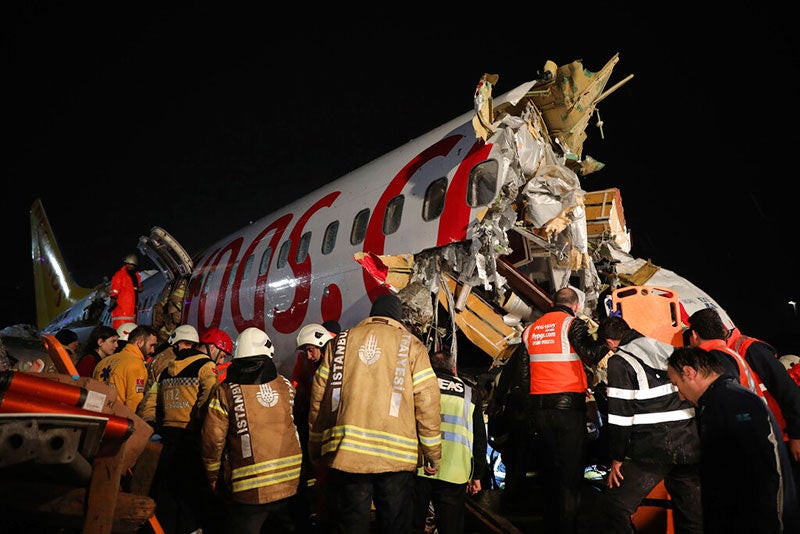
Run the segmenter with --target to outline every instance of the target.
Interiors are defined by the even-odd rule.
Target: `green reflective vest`
[[[473,414],[475,407],[472,401],[472,389],[457,377],[445,375],[437,375],[438,383],[441,395],[441,422],[442,454],[440,468],[434,476],[425,475],[423,467],[418,469],[418,475],[458,484],[464,484],[470,481],[473,470]]]

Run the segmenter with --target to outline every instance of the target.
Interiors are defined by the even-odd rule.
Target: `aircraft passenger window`
[[[467,204],[471,207],[475,207],[487,205],[494,200],[497,185],[498,167],[497,161],[493,160],[488,160],[478,164],[471,170],[468,183],[467,196]]]
[[[287,264],[290,245],[292,241],[287,239],[281,246],[276,266],[278,268],[282,268]]]
[[[244,271],[242,277],[243,280],[247,279],[252,268],[252,265],[254,261],[254,256],[251,254],[247,259],[245,264]]]
[[[209,270],[204,282],[203,287],[203,294],[207,295],[210,289],[214,276],[214,272],[213,270]]]
[[[228,286],[232,288],[239,262],[237,262],[239,261],[235,262],[230,271],[229,275]]]
[[[272,255],[272,248],[268,247],[263,253],[260,261],[259,270],[259,275],[263,275],[268,271],[269,263],[270,259]]]
[[[296,256],[296,261],[298,264],[303,262],[308,255],[309,246],[311,237],[311,231],[304,233],[300,240]]]
[[[447,186],[447,178],[443,177],[435,181],[429,185],[426,191],[424,199],[422,216],[424,221],[430,221],[435,219],[440,216],[444,209],[445,197]]]
[[[399,195],[388,202],[384,216],[383,225],[383,231],[384,235],[390,235],[397,231],[400,225],[401,221],[404,202],[404,195]]]
[[[366,234],[367,226],[369,220],[370,210],[366,208],[357,213],[354,220],[350,236],[350,241],[351,245],[357,245],[363,242]]]
[[[338,220],[334,221],[327,226],[322,242],[321,252],[326,255],[330,253],[333,249],[335,245],[338,232],[339,222]]]

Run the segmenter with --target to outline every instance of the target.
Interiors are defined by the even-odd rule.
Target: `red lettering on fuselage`
[[[332,206],[342,191],[335,191],[318,200],[298,218],[289,232],[290,246],[287,260],[292,272],[293,283],[283,288],[294,288],[291,303],[284,309],[278,309],[276,304],[269,305],[270,300],[280,302],[286,300],[268,292],[269,267],[264,273],[259,272],[254,289],[246,284],[245,290],[254,291],[252,314],[245,318],[246,310],[242,310],[242,287],[247,258],[254,254],[257,247],[269,236],[269,246],[272,250],[268,263],[270,267],[295,214],[287,214],[272,222],[253,239],[242,253],[245,238],[239,237],[205,256],[204,263],[196,269],[187,293],[184,316],[189,318],[189,311],[194,305],[199,331],[220,325],[226,300],[229,294],[232,320],[237,332],[251,326],[265,329],[271,311],[274,315],[271,325],[275,331],[286,334],[294,332],[306,321],[310,302],[313,267],[311,252],[299,263],[296,259],[300,241],[312,216],[323,208]],[[382,230],[383,220],[388,202],[400,194],[421,167],[435,158],[448,156],[464,139],[464,135],[451,135],[422,151],[399,171],[381,194],[372,211],[363,243],[363,251],[380,255],[384,253],[386,240]],[[488,156],[491,146],[478,139],[460,163],[448,188],[443,212],[439,219],[436,246],[466,239],[471,208],[465,202],[470,169],[477,163]],[[340,320],[343,308],[343,298],[340,288],[334,283],[322,288],[320,303],[321,320]],[[383,290],[366,270],[362,275],[366,293],[372,301]],[[211,290],[203,290],[200,282],[209,283],[208,272],[214,273]],[[238,260],[239,263],[230,288],[230,271]],[[203,320],[210,315],[211,321]],[[199,297],[195,305],[192,300]]]
[[[324,207],[330,207],[341,192],[336,191],[327,195],[312,205],[298,220],[290,234],[291,244],[289,251],[289,263],[296,281],[294,297],[292,302],[288,309],[280,311],[276,310],[272,326],[280,333],[291,333],[298,329],[304,321],[307,313],[309,301],[312,269],[311,254],[307,255],[301,263],[296,262],[298,245],[305,230],[305,225],[312,215]]]
[[[246,266],[246,262],[240,262],[237,271],[232,290],[231,311],[233,320],[236,330],[240,332],[249,327],[265,328],[265,313],[267,294],[267,281],[269,273],[269,266],[264,273],[258,273],[254,294],[254,308],[250,319],[246,319],[242,313],[240,299],[243,273]],[[267,234],[274,231],[268,246],[271,251],[268,265],[272,265],[272,260],[287,227],[293,216],[292,214],[286,214],[269,225],[257,235],[243,254],[242,258],[249,258]]]

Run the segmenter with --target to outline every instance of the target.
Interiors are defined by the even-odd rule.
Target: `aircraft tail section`
[[[50,321],[91,292],[90,288],[81,287],[74,282],[68,271],[40,199],[36,198],[30,209],[31,231],[31,255],[33,267],[37,320],[37,327],[42,330]]]

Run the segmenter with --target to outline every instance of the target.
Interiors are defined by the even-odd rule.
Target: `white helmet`
[[[125,264],[129,264],[135,266],[139,265],[138,264],[138,257],[134,254],[129,254],[124,257],[123,262]]]
[[[240,333],[236,341],[233,355],[233,359],[254,356],[265,355],[272,358],[274,354],[274,346],[268,335],[263,331],[254,327],[249,327]]]
[[[137,326],[137,324],[132,322],[128,322],[121,325],[116,329],[120,341],[127,341],[130,334]]]
[[[329,341],[335,337],[333,334],[319,324],[310,323],[301,328],[298,333],[296,338],[298,351],[303,345],[312,345],[321,348]]]
[[[176,327],[168,339],[168,344],[172,345],[180,341],[187,341],[195,343],[199,343],[199,337],[196,329],[190,325],[186,324]]]
[[[796,355],[790,354],[780,356],[779,360],[784,366],[787,370],[800,362],[800,358]]]

